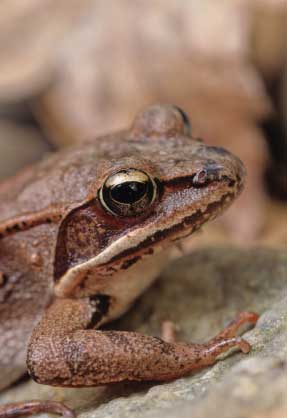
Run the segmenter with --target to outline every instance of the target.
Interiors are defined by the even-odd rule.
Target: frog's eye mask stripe
[[[136,246],[124,251],[117,255],[111,258],[108,262],[102,265],[107,265],[115,261],[123,258],[131,254],[135,255],[139,251],[145,250],[145,249],[150,247],[154,243],[159,243],[167,238],[169,238],[173,241],[189,236],[193,232],[203,223],[203,219],[206,220],[211,218],[215,218],[217,214],[223,210],[234,198],[234,193],[229,193],[225,195],[218,201],[213,202],[209,204],[203,212],[199,209],[197,210],[191,215],[185,217],[178,223],[171,226],[167,228],[156,232],[152,235],[147,238]],[[184,228],[186,234],[182,235],[183,234],[178,235]]]

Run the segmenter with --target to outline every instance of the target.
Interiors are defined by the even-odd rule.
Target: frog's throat
[[[126,269],[143,257],[147,257],[180,239],[187,237],[199,228],[203,223],[216,217],[234,200],[235,194],[230,192],[222,196],[220,200],[214,201],[186,216],[179,214],[173,217],[170,221],[163,224],[159,230],[158,225],[149,227],[148,235],[139,234],[137,229],[118,239],[114,242],[105,250],[93,258],[83,263],[70,268],[59,280],[55,285],[56,296],[65,297],[73,294],[75,288],[81,284],[88,272],[98,270],[100,275],[104,275],[111,271],[115,272]]]

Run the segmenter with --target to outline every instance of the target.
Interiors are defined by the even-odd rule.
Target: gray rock
[[[2,394],[0,402],[5,402],[32,398],[62,400],[76,410],[80,418],[154,418],[165,414],[165,418],[206,417],[235,418],[248,417],[286,406],[287,376],[287,293],[286,289],[287,267],[287,256],[283,251],[267,249],[254,249],[242,250],[224,247],[199,250],[170,265],[157,283],[139,299],[130,312],[108,328],[134,330],[159,336],[161,320],[170,319],[179,325],[179,339],[197,342],[206,340],[215,334],[240,310],[252,310],[262,314],[256,328],[246,333],[245,338],[254,346],[249,356],[239,353],[225,356],[212,367],[205,369],[190,376],[166,384],[138,383],[127,383],[88,389],[64,389],[41,386],[29,381],[16,386]]]

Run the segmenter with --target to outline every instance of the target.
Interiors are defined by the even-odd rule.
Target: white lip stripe
[[[73,288],[73,279],[82,271],[87,270],[100,265],[108,263],[114,257],[128,249],[135,248],[147,239],[155,234],[159,229],[155,225],[152,229],[149,225],[148,234],[144,234],[145,229],[142,229],[140,235],[138,229],[137,229],[118,239],[107,247],[107,248],[95,257],[77,266],[74,266],[65,273],[55,287],[56,293],[60,296],[65,294],[65,290]],[[201,202],[192,207],[192,211],[185,210],[184,214],[180,212],[177,217],[173,217],[173,222],[167,223],[161,228],[161,232],[171,228],[176,225],[181,224],[188,214],[185,212],[190,212],[190,216],[198,211],[205,212],[210,204],[218,202],[220,200],[208,201],[204,207]],[[193,225],[191,225],[190,230],[193,230]]]

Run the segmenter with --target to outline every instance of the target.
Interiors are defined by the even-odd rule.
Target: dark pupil
[[[121,184],[115,186],[111,188],[110,193],[112,199],[120,203],[131,204],[136,202],[142,198],[145,194],[147,189],[147,185],[148,184],[140,182],[133,181],[129,182],[125,182]]]

